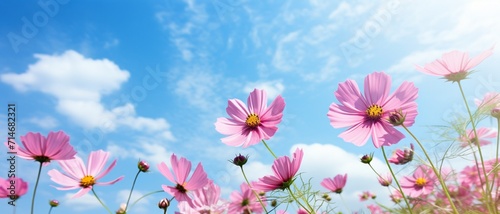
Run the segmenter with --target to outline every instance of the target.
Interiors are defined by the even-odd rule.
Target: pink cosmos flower
[[[369,209],[371,214],[389,214],[390,212],[383,211],[381,207],[377,205],[373,204],[371,204],[366,207]]]
[[[331,178],[325,178],[320,184],[327,189],[333,192],[340,194],[345,186],[346,184],[347,178],[347,174],[342,175],[340,174],[338,175],[336,175],[333,179]]]
[[[408,127],[414,123],[417,112],[417,105],[416,101],[418,89],[411,82],[404,82],[393,94],[389,95],[391,84],[391,77],[383,72],[375,72],[365,77],[364,88],[364,97],[361,93],[356,83],[352,80],[348,80],[344,83],[340,83],[335,95],[340,104],[332,103],[327,115],[333,128],[351,127],[339,135],[343,140],[354,144],[360,146],[364,145],[371,136],[374,145],[377,148],[397,143],[405,137],[402,133],[395,129],[389,121],[389,117],[397,112],[401,112],[405,115],[403,124]]]
[[[267,103],[267,97],[265,91],[257,89],[255,89],[250,94],[247,101],[248,107],[238,99],[229,99],[226,111],[231,118],[218,118],[215,124],[216,129],[219,133],[230,136],[221,139],[222,142],[231,146],[239,146],[243,145],[244,148],[255,144],[264,139],[268,140],[274,135],[278,128],[277,126],[281,121],[285,104],[284,100],[279,94],[268,108]]]
[[[269,176],[265,176],[259,179],[259,181],[254,184],[254,188],[265,192],[274,190],[279,189],[283,190],[289,187],[293,183],[294,177],[298,171],[300,167],[302,161],[303,155],[303,150],[298,148],[297,148],[293,154],[293,158],[292,160],[287,156],[283,156],[276,159],[273,164],[272,168],[274,175]]]
[[[403,197],[400,191],[398,190],[394,190],[392,194],[390,196],[391,200],[395,203],[397,204],[400,203],[403,198]]]
[[[389,162],[398,165],[402,165],[412,161],[414,153],[414,145],[412,144],[410,144],[410,149],[407,148],[403,150],[399,149],[396,149],[393,154],[391,158],[388,159]]]
[[[427,64],[423,67],[417,65],[416,69],[424,73],[437,76],[442,76],[449,81],[456,82],[466,78],[472,68],[476,66],[480,63],[486,58],[492,55],[493,51],[493,47],[473,58],[470,58],[468,53],[457,51],[453,51],[443,54],[441,59],[438,59],[432,62]]]
[[[241,191],[235,191],[231,193],[230,198],[231,203],[229,204],[228,213],[263,213],[263,208],[254,192],[249,187],[247,183],[242,183],[240,186]],[[266,207],[266,202],[265,198],[261,197],[262,202]]]
[[[33,160],[37,161],[46,165],[52,160],[66,160],[73,159],[76,154],[76,152],[73,148],[69,143],[69,136],[62,131],[56,132],[50,132],[46,138],[39,133],[30,132],[25,135],[20,137],[21,138],[21,142],[24,147],[18,147],[17,154],[20,157],[24,159]]]
[[[219,199],[221,191],[219,186],[216,185],[212,180],[208,180],[208,183],[202,188],[193,191],[192,206],[190,206],[188,202],[182,201],[178,203],[178,207],[180,212],[175,212],[181,214],[197,214],[201,213],[222,214],[226,210],[227,206],[225,203],[221,203]]]
[[[497,136],[497,132],[491,129],[482,127],[476,130],[477,134],[477,138],[475,135],[473,130],[467,130],[467,136],[462,136],[458,139],[461,143],[461,147],[464,148],[469,147],[469,144],[472,144],[476,146],[482,146],[486,145],[491,144],[491,141],[484,139],[487,138],[494,138]]]
[[[188,191],[193,191],[204,187],[209,181],[201,163],[198,164],[189,181],[187,178],[191,170],[191,162],[186,159],[182,157],[178,160],[176,155],[172,153],[171,158],[171,162],[173,173],[172,175],[169,167],[163,162],[158,164],[158,168],[162,175],[163,175],[170,181],[176,185],[173,186],[162,185],[163,190],[173,196],[174,196],[177,201],[184,201],[188,202],[190,206],[193,206],[192,200],[188,194],[187,195]]]
[[[378,180],[381,185],[386,187],[390,185],[392,183],[393,179],[391,174],[389,173],[387,173],[386,176],[383,177],[381,176],[378,177]]]
[[[418,197],[422,195],[427,195],[431,193],[434,188],[434,185],[437,180],[437,178],[433,172],[430,168],[424,165],[420,165],[416,170],[412,176],[407,176],[403,177],[400,183],[402,189],[405,194],[410,197],[414,198]]]
[[[27,193],[28,189],[28,183],[23,180],[23,179],[16,177],[12,178],[5,179],[1,178],[0,179],[0,198],[9,198],[12,200],[16,200]]]
[[[62,173],[54,168],[47,173],[52,178],[50,179],[63,187],[55,187],[59,190],[69,190],[81,188],[72,198],[81,197],[92,189],[94,185],[111,185],[123,179],[123,175],[109,182],[97,182],[103,177],[109,173],[113,169],[116,164],[116,160],[114,160],[106,170],[102,171],[109,157],[110,153],[102,150],[92,151],[89,156],[87,161],[88,165],[86,166],[81,158],[76,156],[75,159],[57,161],[65,173]]]

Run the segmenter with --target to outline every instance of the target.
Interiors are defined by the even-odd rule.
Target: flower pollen
[[[259,116],[256,114],[253,113],[248,116],[247,117],[245,122],[248,127],[253,128],[254,128],[260,125],[261,122]]]
[[[175,188],[180,192],[182,193],[186,193],[187,191],[184,187],[183,185],[177,184]]]
[[[422,187],[426,185],[427,181],[425,178],[421,177],[422,178],[417,178],[415,181],[415,185],[420,186],[418,187]]]
[[[372,104],[371,107],[370,105],[366,111],[366,113],[367,117],[373,120],[377,120],[380,119],[383,113],[383,110],[381,106],[376,104]]]
[[[95,178],[92,176],[90,175],[86,175],[88,176],[83,177],[80,182],[80,186],[84,188],[86,188],[94,185],[95,183]]]

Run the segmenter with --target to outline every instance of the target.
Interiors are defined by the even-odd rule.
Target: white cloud
[[[283,85],[281,80],[275,80],[273,81],[260,81],[247,83],[244,88],[243,91],[248,94],[256,88],[259,89],[265,90],[267,94],[268,101],[272,100],[279,95],[283,94],[284,90],[285,90],[285,86]]]
[[[113,155],[123,159],[130,158],[130,159],[143,160],[147,161],[150,164],[151,168],[155,168],[160,162],[164,162],[170,165],[170,157],[172,152],[167,151],[164,143],[158,142],[153,139],[137,139],[137,142],[133,143],[129,143],[127,147],[114,143],[109,143],[106,149],[109,152]]]
[[[272,63],[274,67],[280,70],[285,71],[290,71],[295,65],[300,63],[301,56],[297,52],[292,50],[296,50],[296,44],[292,43],[299,37],[299,32],[295,31],[287,34],[280,39],[277,43],[277,47],[273,57]]]
[[[44,116],[46,117],[33,117],[29,119],[28,118],[28,122],[32,123],[42,128],[47,129],[52,129],[58,126],[58,122],[54,117],[48,116]]]
[[[110,40],[112,41],[106,41],[104,45],[104,48],[107,49],[113,47],[118,46],[120,42],[119,40],[115,38],[115,39]]]
[[[121,126],[130,128],[134,130],[146,132],[164,136],[166,140],[173,140],[173,137],[169,130],[170,126],[166,120],[162,118],[149,118],[137,116],[135,111],[135,107],[130,103],[121,103],[121,105],[108,110],[101,101],[102,96],[118,91],[123,83],[128,80],[130,75],[128,71],[120,69],[116,64],[107,59],[96,59],[86,58],[73,50],[69,50],[59,55],[54,55],[34,54],[38,61],[28,66],[28,70],[21,74],[9,73],[1,75],[1,80],[6,83],[12,85],[17,91],[39,91],[52,96],[57,99],[56,109],[75,123],[87,129],[98,128],[104,131],[112,131]],[[134,99],[134,94],[124,94],[130,96]]]
[[[219,88],[220,83],[220,79],[219,77],[201,69],[196,69],[184,74],[176,83],[175,93],[179,96],[183,98],[191,105],[203,110],[212,110],[215,103],[219,102],[216,90]]]

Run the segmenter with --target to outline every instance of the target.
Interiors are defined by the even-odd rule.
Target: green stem
[[[265,211],[267,214],[268,212],[267,210],[266,207],[262,201],[260,196],[259,195],[252,187],[247,177],[245,172],[244,171],[242,166],[240,166],[240,168],[245,180],[247,183],[249,187],[257,198],[259,202]]]
[[[347,213],[354,213],[352,212],[351,211],[350,209],[349,206],[346,206],[345,200],[344,200],[342,195],[340,193],[339,195],[340,197],[344,207],[346,207],[347,211],[349,212]]]
[[[40,162],[39,168],[36,181],[33,194],[32,198],[31,209],[31,214],[35,213],[34,212],[34,207],[35,199],[37,188],[39,181],[42,168],[42,164],[44,163]]]
[[[91,189],[94,195],[103,207],[111,214],[113,214],[111,210],[103,203],[97,195],[93,187]]]
[[[384,146],[381,147],[385,162],[388,167],[391,174],[398,188],[398,189],[402,196],[408,208],[408,211],[412,214],[412,209],[408,200],[401,187],[389,162],[385,151]]]
[[[265,146],[275,159],[277,159],[277,156],[275,154],[270,148],[264,140],[262,140],[262,141]]]
[[[151,192],[146,194],[139,198],[133,203],[132,203],[131,207],[133,207],[137,202],[146,197],[153,194],[157,193],[164,192],[164,190],[156,190],[158,191]]]
[[[490,188],[487,174],[484,163],[484,160],[481,149],[481,145],[478,143],[477,147],[478,149],[479,155],[481,162],[483,174],[485,176],[486,192],[486,198],[489,210],[494,210],[494,213],[496,213],[496,209],[492,209],[490,204],[492,203],[490,196],[489,191],[490,193]],[[476,125],[475,123],[471,112],[467,101],[465,95],[460,81],[457,81],[462,97],[468,113],[470,120],[471,126],[472,126],[475,138],[478,138],[476,129]]]
[[[49,214],[51,213],[53,207],[51,206],[48,213]]]
[[[128,209],[128,206],[133,190],[137,179],[139,174],[140,174],[141,170],[139,170],[136,175],[133,182],[128,198],[126,203],[125,210],[125,214]]]
[[[403,124],[401,126],[408,132],[417,143],[419,145],[430,164],[432,169],[434,173],[438,179],[443,190],[454,212],[454,213],[458,214],[459,213],[457,209],[454,204],[453,200],[452,200],[447,187],[443,179],[442,178],[441,173],[437,171],[437,169],[434,165],[431,158],[430,157],[421,143],[411,131]]]

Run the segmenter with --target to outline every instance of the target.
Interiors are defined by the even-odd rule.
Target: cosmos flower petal
[[[389,93],[391,84],[391,80],[390,76],[384,73],[380,72],[375,72],[365,78],[364,87],[364,92],[367,104],[369,105],[377,103],[382,103],[380,102],[384,101]]]
[[[178,157],[174,154],[172,154],[171,159],[171,161],[173,172],[176,177],[176,182],[180,184],[183,184],[188,176],[191,170],[191,162],[186,159],[187,158],[182,157],[179,159],[176,158]]]
[[[240,146],[245,144],[248,140],[247,141],[248,136],[241,134],[236,134],[228,136],[220,139],[225,144],[231,146]]]
[[[245,105],[241,100],[235,99],[231,99],[228,101],[228,105],[226,109],[227,114],[236,121],[245,123],[244,122],[246,121],[246,118],[250,113]]]
[[[357,83],[352,80],[348,80],[343,83],[339,83],[337,91],[335,91],[335,96],[342,106],[344,106],[347,108],[345,111],[347,112],[354,113],[364,112],[369,105],[363,97],[358,87]],[[350,111],[346,110],[350,108]]]
[[[108,161],[109,153],[107,152],[102,151],[104,150],[99,150],[95,152],[93,152],[91,153],[88,158],[87,172],[91,175],[96,176],[102,169],[106,163],[107,159]]]
[[[371,126],[368,121],[363,123],[359,123],[353,126],[352,126],[348,129],[340,134],[339,137],[343,139],[345,141],[350,142],[358,146],[363,146],[369,138],[370,136],[371,130],[370,132]]]
[[[167,178],[167,179],[173,183],[175,183],[176,182],[174,177],[170,171],[169,167],[163,162],[161,162],[158,164],[158,168],[161,174]]]
[[[191,190],[199,189],[204,187],[208,182],[208,177],[201,164],[202,163],[198,163],[198,164],[190,179],[185,186],[186,189]]]
[[[216,130],[220,133],[226,135],[241,134],[242,131],[244,126],[244,123],[238,122],[232,119],[224,118],[220,117],[222,118],[218,118],[216,124],[215,122]]]
[[[53,181],[63,186],[66,186],[74,188],[79,188],[79,186],[80,182],[74,178],[62,173],[55,169],[52,169],[47,172],[51,179]]]
[[[266,94],[263,90],[255,89],[249,94],[249,96],[247,100],[248,108],[250,112],[250,113],[254,113],[259,115],[263,115],[261,114],[264,113],[267,107],[267,96]]]
[[[377,123],[372,126],[371,132],[373,143],[376,148],[380,148],[382,146],[389,146],[398,142],[406,136],[397,130],[392,126],[386,123]]]
[[[358,124],[360,121],[364,120],[365,116],[364,117],[364,112],[353,112],[352,109],[345,106],[336,104],[337,103],[332,103],[330,106],[329,111],[327,115],[330,121],[330,124],[335,128],[339,128],[351,126]]]
[[[92,190],[92,186],[85,188],[81,188],[76,194],[71,197],[72,198],[77,198],[82,196],[86,194],[91,190]]]
[[[105,176],[106,175],[115,167],[117,160],[112,161],[111,163],[106,170],[102,171],[99,171],[95,174],[91,174],[96,178],[94,179],[98,180]],[[104,160],[103,162],[105,162]],[[106,159],[107,161],[107,158]]]
[[[95,184],[104,185],[111,185],[119,181],[121,181],[124,177],[125,176],[121,176],[111,181],[105,182],[98,182]]]

